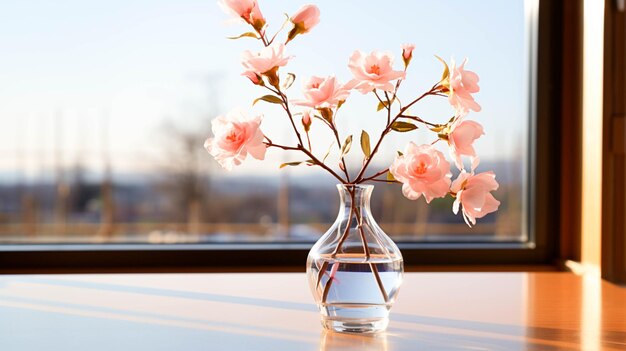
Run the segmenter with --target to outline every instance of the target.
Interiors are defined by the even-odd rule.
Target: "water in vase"
[[[339,331],[364,332],[384,330],[388,322],[389,310],[395,300],[397,293],[402,281],[402,258],[394,259],[384,255],[373,255],[365,260],[362,255],[339,254],[334,257],[330,255],[322,255],[309,261],[309,279],[314,280],[309,282],[323,317],[322,322],[326,328]]]

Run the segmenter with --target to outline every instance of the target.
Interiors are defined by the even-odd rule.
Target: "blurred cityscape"
[[[82,157],[78,157],[72,167],[58,167],[28,180],[18,175],[0,185],[0,243],[192,243],[282,241],[313,242],[328,228],[337,215],[339,200],[333,179],[309,175],[290,175],[289,170],[277,171],[276,176],[225,176],[208,156],[202,146],[208,131],[183,132],[172,125],[166,125],[172,143],[161,167],[150,174],[118,174],[111,166],[106,155],[102,156],[104,171],[98,174],[81,163]],[[481,164],[484,169],[492,169],[497,173],[501,188],[495,193],[502,203],[500,211],[485,218],[474,228],[469,229],[460,216],[452,214],[452,199],[437,199],[427,206],[424,200],[410,201],[403,197],[398,185],[377,184],[372,200],[372,210],[381,227],[398,241],[522,241],[523,185],[523,165],[521,159]]]

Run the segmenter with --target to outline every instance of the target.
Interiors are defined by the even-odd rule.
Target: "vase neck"
[[[340,217],[348,215],[352,209],[359,212],[364,215],[370,215],[370,199],[374,186],[372,185],[351,185],[339,184],[337,186],[340,197],[340,211],[339,215]]]

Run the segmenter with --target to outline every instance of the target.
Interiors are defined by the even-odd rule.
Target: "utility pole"
[[[63,116],[61,112],[57,111],[54,122],[55,138],[54,153],[56,193],[54,212],[55,210],[54,221],[54,234],[58,237],[63,236],[66,232],[68,212],[68,199],[70,194],[70,190],[64,178],[63,169],[62,145],[63,141],[62,129],[63,125]]]
[[[101,116],[102,125],[100,129],[101,145],[101,155],[104,168],[103,173],[101,187],[101,206],[100,227],[97,236],[105,241],[111,238],[114,232],[114,223],[115,205],[113,195],[112,168],[110,159],[109,140],[109,126],[110,110],[107,109]]]
[[[24,161],[25,155],[24,148],[25,132],[24,124],[28,122],[28,117],[23,118],[18,118],[17,123],[17,129],[16,134],[18,138],[16,145],[16,156],[15,166],[18,173],[17,181],[18,187],[18,194],[20,201],[20,220],[23,230],[24,235],[31,239],[35,237],[37,233],[37,228],[36,224],[37,220],[37,201],[32,190],[33,184],[27,184],[26,174],[26,167]]]
[[[290,220],[289,197],[289,169],[284,169],[280,174],[280,179],[278,195],[277,211],[278,221],[280,232],[283,232],[286,238],[289,239],[291,235]]]
[[[197,177],[195,186],[198,196],[197,201],[191,204],[191,213],[198,221],[202,220],[203,227],[200,230],[200,226],[197,222],[195,229],[196,232],[202,232],[206,234],[211,231],[211,226],[206,224],[214,219],[210,214],[201,214],[211,208],[211,204],[213,193],[211,162],[205,162],[206,158],[198,157],[198,153],[194,153],[194,160],[197,173]],[[208,127],[211,119],[216,117],[221,109],[219,104],[220,100],[220,80],[224,77],[223,73],[216,72],[212,72],[206,75],[206,86],[208,90],[208,120],[203,119],[200,123],[206,123],[207,127],[203,127],[199,130],[211,130]],[[203,149],[201,144],[199,144],[192,147]],[[200,150],[199,154],[206,155],[204,151]],[[208,133],[202,137],[207,137]]]

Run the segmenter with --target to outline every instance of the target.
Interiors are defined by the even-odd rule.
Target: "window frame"
[[[568,0],[551,1],[529,0],[534,4],[534,14],[531,19],[532,32],[530,50],[531,57],[529,139],[528,181],[527,230],[530,242],[465,243],[424,243],[398,242],[407,267],[416,266],[450,266],[477,265],[488,266],[515,265],[536,266],[555,265],[559,256],[561,217],[561,181],[564,177],[561,166],[562,150],[567,150],[563,144],[560,125],[563,117],[561,100],[570,87],[563,83],[563,62],[568,59],[563,53],[564,25],[567,21],[566,16],[572,16],[570,20],[577,20],[574,14],[563,11]],[[76,245],[52,244],[0,245],[0,273],[50,273],[186,271],[280,271],[303,270],[311,243],[240,243],[234,244],[92,244]]]
[[[602,260],[601,265],[602,277],[617,284],[626,284],[626,204],[624,179],[626,175],[626,137],[624,133],[626,129],[626,104],[623,99],[626,94],[626,68],[624,64],[626,50],[624,30],[626,26],[626,15],[623,9],[619,9],[616,1],[605,1],[604,68],[603,120],[602,171]]]

